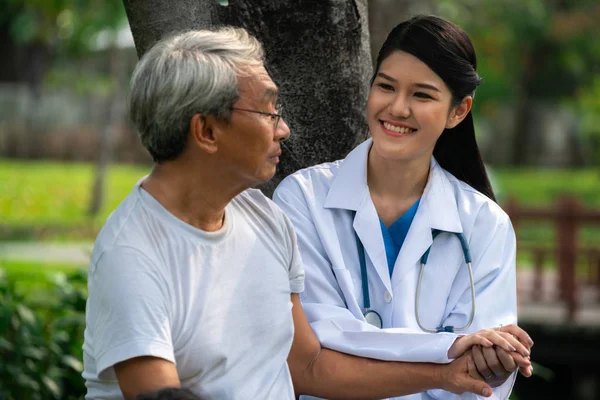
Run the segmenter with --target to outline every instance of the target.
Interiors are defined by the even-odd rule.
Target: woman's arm
[[[305,269],[305,290],[302,296],[303,308],[314,331],[323,347],[357,356],[392,361],[448,363],[450,359],[458,357],[476,344],[486,347],[498,345],[511,352],[511,344],[503,338],[493,333],[479,334],[464,336],[456,342],[458,335],[445,333],[431,334],[406,328],[377,329],[363,321],[360,309],[350,311],[352,304],[347,305],[335,274],[347,274],[348,270],[334,270],[322,243],[310,210],[297,183],[292,178],[286,178],[275,191],[273,199],[284,211],[294,226]]]
[[[475,368],[471,355],[465,355],[449,364],[443,365],[436,364],[389,362],[357,357],[322,348],[313,332],[303,311],[298,294],[292,294],[291,298],[295,332],[293,344],[288,359],[288,363],[297,395],[304,394],[317,396],[330,399],[377,399],[402,396],[422,392],[429,389],[438,388],[458,394],[467,392],[476,393],[485,397],[491,395],[491,387],[481,380],[474,379],[470,375]]]

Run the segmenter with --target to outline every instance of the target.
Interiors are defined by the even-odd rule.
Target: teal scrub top
[[[387,228],[380,218],[380,224],[384,242],[387,262],[390,276],[391,277],[397,257],[410,227],[419,205],[420,199],[413,204],[409,210],[408,210]]]

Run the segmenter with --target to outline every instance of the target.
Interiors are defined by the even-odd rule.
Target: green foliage
[[[116,90],[114,72],[99,70],[98,66],[110,55],[110,51],[99,51],[117,47],[117,37],[119,32],[127,28],[126,14],[121,0],[3,0],[3,10],[0,16],[0,27],[6,26],[16,47],[24,49],[22,54],[29,54],[29,50],[36,49],[38,54],[49,55],[41,61],[27,61],[39,63],[36,70],[40,73],[40,82],[49,86],[74,88],[77,92],[85,94],[94,93],[106,95]]]
[[[126,24],[126,17],[123,5],[121,0],[22,0],[4,0],[3,18],[8,20],[10,33],[16,43],[24,44],[29,43],[41,43],[49,46],[60,52],[75,53],[81,53],[89,50],[96,36],[103,31],[114,33],[118,29]]]
[[[56,300],[51,297],[47,300],[42,296],[50,295],[55,285],[55,277],[59,275],[69,275],[81,268],[81,265],[70,265],[63,263],[50,263],[44,262],[43,265],[37,262],[31,262],[25,261],[0,259],[0,268],[5,274],[4,278],[9,278],[12,283],[14,292],[19,296],[24,296],[30,299],[34,296],[37,303],[47,301],[52,302]]]
[[[581,88],[577,96],[566,103],[576,111],[580,118],[580,128],[584,137],[595,143],[596,153],[594,159],[596,165],[600,165],[600,75],[597,75],[591,85]]]
[[[586,95],[585,88],[600,77],[600,72],[596,67],[600,62],[600,42],[589,39],[600,35],[600,26],[597,22],[600,17],[600,8],[596,0],[580,0],[576,2],[536,0],[438,0],[436,12],[457,23],[469,33],[478,53],[478,69],[485,82],[478,90],[478,101],[474,103],[475,111],[490,115],[499,103],[515,103],[525,91],[530,96],[554,102]],[[586,102],[575,100],[584,109],[583,114],[589,115],[595,111]]]
[[[0,268],[0,360],[0,398],[9,400],[18,399],[80,399],[85,393],[85,386],[81,374],[83,369],[82,360],[82,343],[85,324],[86,277],[84,271],[75,271],[68,276],[63,273],[53,275],[46,290],[24,293],[16,289],[16,281]]]

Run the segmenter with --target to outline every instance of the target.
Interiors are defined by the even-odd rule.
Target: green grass
[[[107,175],[104,207],[95,219],[87,215],[94,174],[93,164],[87,163],[39,162],[0,159],[0,240],[92,240],[106,218],[124,198],[139,179],[150,171],[150,166],[112,165]],[[516,198],[520,204],[539,207],[551,207],[557,196],[565,192],[577,195],[583,204],[588,207],[600,208],[600,171],[596,169],[534,169],[494,168],[494,177],[500,189],[501,199],[511,196]],[[549,245],[554,242],[554,227],[549,223],[524,223],[519,226],[519,241],[524,244]],[[580,236],[584,243],[600,243],[600,227],[585,228]]]
[[[583,204],[590,207],[600,208],[600,170],[591,168],[583,169],[538,169],[528,168],[524,169],[510,168],[499,168],[494,170],[495,176],[499,184],[503,197],[514,196],[518,201],[531,206],[545,206],[552,205],[558,196],[565,193],[576,195]]]
[[[50,234],[54,238],[63,236],[70,240],[83,236],[93,236],[93,232],[99,228],[107,217],[123,199],[139,179],[150,171],[150,167],[119,165],[110,167],[107,176],[104,204],[100,213],[94,218],[87,213],[90,202],[90,197],[94,176],[94,170],[91,164],[77,163],[43,162],[19,161],[0,159],[0,221],[0,225],[17,239],[26,239],[29,231],[36,227],[49,227],[51,232],[53,227],[56,232]],[[61,230],[56,227],[63,228],[72,227],[74,232]],[[81,227],[93,227],[90,231]]]

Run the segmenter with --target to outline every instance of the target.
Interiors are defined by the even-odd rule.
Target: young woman
[[[476,56],[469,37],[456,25],[435,16],[418,16],[400,24],[391,31],[378,56],[367,105],[367,116],[370,138],[355,149],[343,160],[304,169],[286,178],[275,191],[274,199],[293,222],[306,270],[305,290],[301,297],[306,315],[323,346],[359,356],[387,360],[444,363],[470,350],[480,375],[494,388],[494,398],[508,398],[518,367],[525,376],[530,376],[529,350],[533,343],[527,334],[516,326],[515,235],[509,218],[496,203],[475,139],[471,108],[475,91],[481,80],[476,71]],[[454,398],[452,393],[436,390],[408,397],[412,399]],[[485,337],[497,347],[464,346],[475,337]]]

